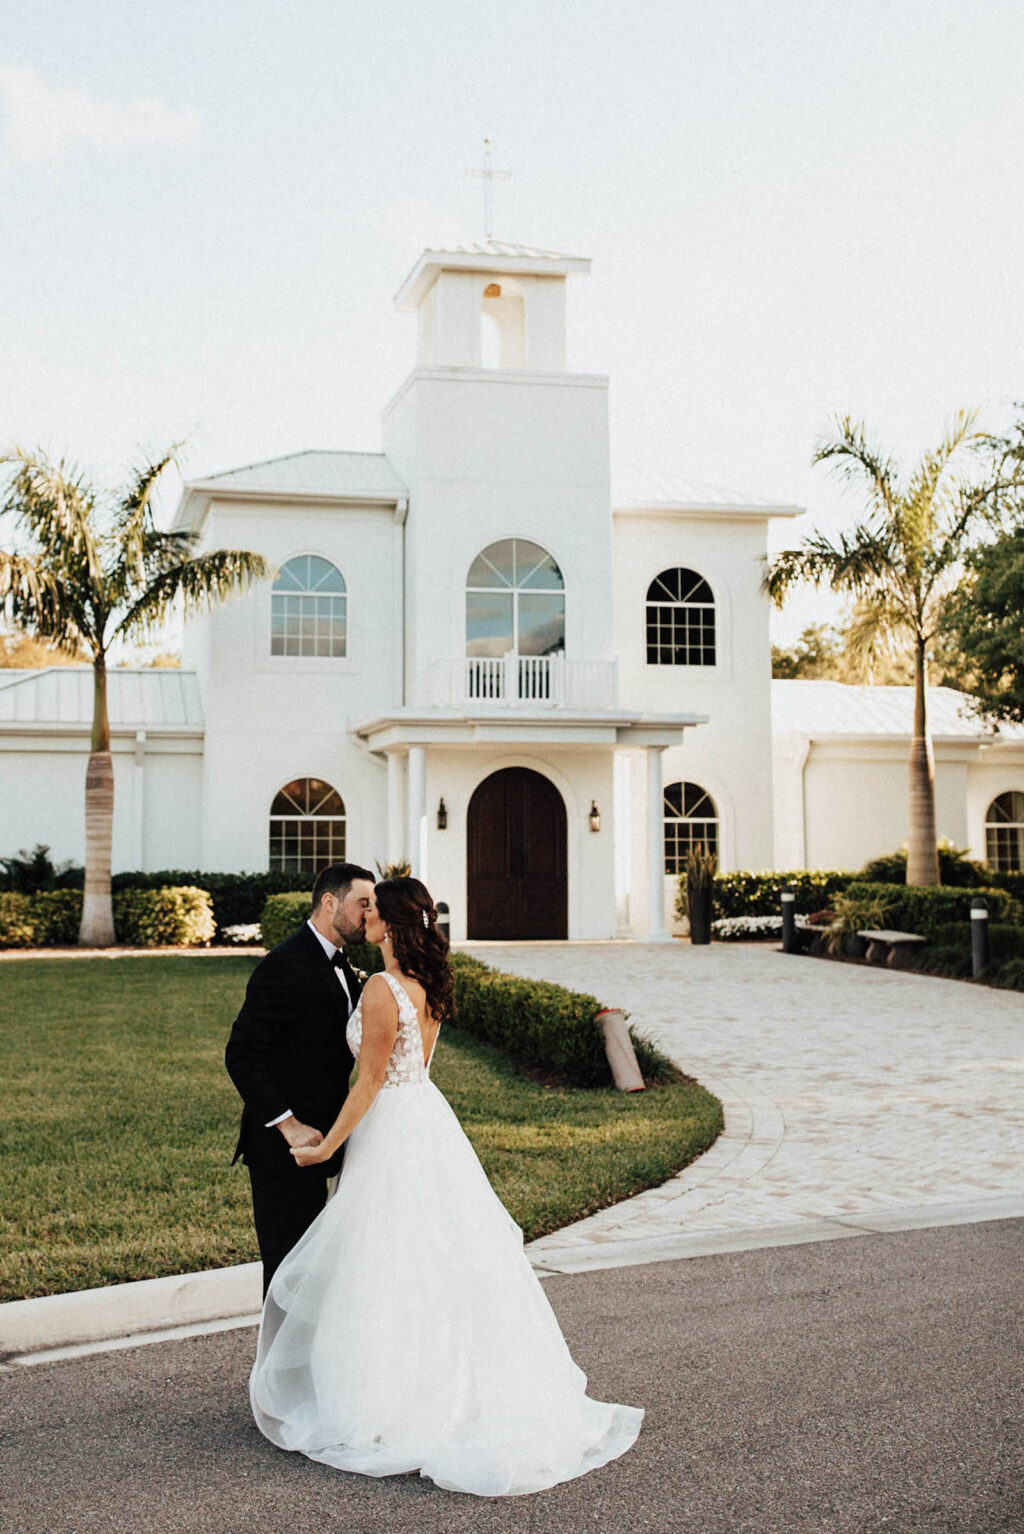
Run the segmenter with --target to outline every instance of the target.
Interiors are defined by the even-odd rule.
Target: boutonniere
[[[350,965],[353,974],[361,985],[365,984],[368,978],[368,973],[354,966]]]

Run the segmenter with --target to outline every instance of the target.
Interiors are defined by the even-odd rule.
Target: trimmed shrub
[[[270,950],[292,933],[310,916],[311,902],[308,892],[273,893],[266,899],[259,917],[264,946]]]
[[[955,888],[979,888],[993,883],[991,871],[979,863],[969,860],[966,849],[957,848],[943,841],[938,847],[940,885]],[[907,849],[901,849],[893,853],[870,860],[856,877],[859,882],[906,884]]]
[[[570,991],[550,982],[530,980],[490,969],[472,957],[453,954],[456,982],[456,1020],[458,1028],[500,1048],[516,1065],[550,1074],[575,1087],[610,1086],[612,1078],[605,1051],[602,1031],[594,1019],[601,1006],[593,996]],[[650,1042],[630,1029],[639,1067],[646,1080],[678,1079],[678,1070]]]
[[[34,946],[34,927],[31,897],[22,893],[5,891],[0,893],[0,948],[29,948]]]
[[[34,947],[63,947],[77,945],[81,921],[83,897],[81,891],[64,889],[38,893],[31,898]]]
[[[969,922],[972,898],[980,894],[987,900],[991,920],[1001,923],[1019,925],[1021,918],[1021,906],[1007,891],[996,889],[957,888],[914,886],[854,881],[844,892],[848,901],[869,903],[875,899],[884,909],[887,928],[917,933],[932,939],[938,930],[952,922]]]
[[[1024,991],[1024,959],[1014,958],[992,968],[986,975],[987,983],[999,987]]]
[[[141,947],[170,946],[195,946],[210,942],[216,930],[211,898],[208,892],[198,888],[185,886],[168,888],[123,890],[115,895],[113,901],[115,931],[119,942]]]
[[[136,871],[120,873],[113,876],[112,887],[116,893],[124,889],[150,889],[168,887],[197,887],[208,891],[212,898],[214,916],[218,927],[259,923],[268,896],[277,892],[304,891],[308,898],[313,883],[308,875],[276,871],[243,873],[164,870],[152,873]]]
[[[857,876],[851,872],[814,870],[798,870],[787,872],[763,871],[743,871],[718,875],[715,880],[714,902],[716,915],[722,918],[746,916],[777,915],[781,914],[781,893],[784,888],[793,888],[796,893],[795,909],[799,914],[809,914],[824,907]],[[685,913],[685,877],[682,877],[680,891],[681,910]]]

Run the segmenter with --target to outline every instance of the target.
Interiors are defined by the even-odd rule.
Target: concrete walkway
[[[468,950],[495,967],[592,993],[604,1004],[625,1006],[634,1025],[658,1042],[677,1063],[723,1099],[727,1129],[708,1153],[671,1181],[531,1244],[536,1265],[557,1273],[665,1258],[1024,1214],[1024,996],[955,981],[791,955],[765,944],[718,944],[703,948],[677,942],[670,945],[596,944],[468,945]]]

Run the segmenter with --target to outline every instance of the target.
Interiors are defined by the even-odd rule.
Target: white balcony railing
[[[604,709],[616,706],[616,663],[567,660],[563,652],[547,656],[523,656],[511,651],[500,657],[467,657],[437,664],[428,671],[428,695],[431,706],[444,707],[522,708],[559,707]]]

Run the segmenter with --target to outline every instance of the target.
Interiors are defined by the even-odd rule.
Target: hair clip
[[[425,928],[429,928],[429,919],[427,911],[423,909],[422,916],[423,924]]]

